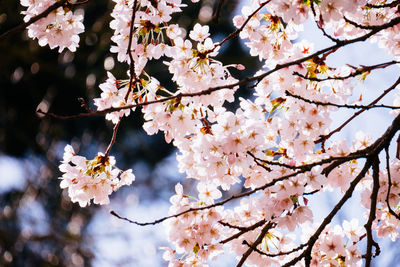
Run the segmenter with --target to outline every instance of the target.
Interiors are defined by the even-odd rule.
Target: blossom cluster
[[[69,196],[72,202],[78,202],[81,207],[89,205],[92,199],[95,204],[108,204],[110,201],[109,196],[112,192],[117,190],[122,186],[131,184],[136,179],[131,169],[123,171],[115,167],[115,159],[110,156],[106,156],[100,153],[92,160],[88,160],[82,156],[76,155],[72,146],[67,145],[64,150],[64,154],[62,163],[60,166],[60,171],[64,173],[61,178],[61,188],[67,188]]]
[[[180,12],[183,5],[180,0],[176,1],[169,0],[153,1],[142,0],[137,2],[135,13],[135,21],[131,22],[134,5],[135,1],[131,0],[127,1],[123,0],[113,0],[115,5],[111,15],[113,19],[110,24],[110,28],[114,29],[114,35],[110,38],[116,45],[111,47],[111,52],[118,54],[118,60],[122,62],[129,62],[130,60],[128,52],[131,54],[136,66],[136,74],[140,75],[149,58],[153,58],[157,59],[164,55],[166,47],[165,40],[165,33],[169,33],[168,36],[180,34],[180,28],[176,25],[165,26],[171,19],[172,13]],[[135,29],[131,42],[130,51],[128,51],[131,23],[134,25]]]
[[[79,46],[79,34],[84,32],[83,15],[78,15],[71,11],[68,5],[58,8],[45,17],[32,24],[27,27],[29,37],[38,40],[40,46],[44,46],[48,45],[52,49],[58,47],[58,51],[61,52],[66,48],[75,53],[77,47]],[[22,12],[25,16],[23,21],[27,22],[32,18],[40,14],[56,2],[52,0],[21,0],[21,5],[27,7],[27,10]]]

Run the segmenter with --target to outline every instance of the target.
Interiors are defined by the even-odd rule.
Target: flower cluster
[[[84,32],[83,17],[82,15],[78,15],[71,11],[68,5],[64,7],[60,7],[45,17],[32,24],[27,27],[29,37],[38,40],[40,46],[44,46],[48,45],[52,49],[58,47],[58,51],[61,52],[66,48],[75,53],[77,47],[79,46],[79,34]],[[21,0],[21,5],[27,7],[27,10],[22,12],[25,15],[24,19],[25,23],[35,16],[40,14],[56,2],[49,0]]]
[[[342,226],[336,224],[334,228],[329,227],[325,230],[317,241],[312,252],[312,260],[310,266],[362,266],[362,255],[357,245],[357,244],[365,233],[365,229],[360,226],[357,219],[349,221],[344,220]],[[306,240],[306,234],[302,238]]]
[[[164,258],[174,264],[178,265],[184,263],[190,266],[201,265],[201,263],[210,259],[215,259],[217,255],[223,253],[222,245],[214,241],[220,240],[222,227],[214,222],[221,219],[222,207],[201,211],[194,213],[187,213],[182,218],[170,220],[166,223],[166,227],[169,234],[169,240],[176,245],[176,251],[167,248]],[[221,198],[221,192],[214,186],[198,184],[199,196],[198,200],[191,198],[183,193],[183,188],[180,183],[175,186],[176,195],[172,196],[170,200],[172,204],[169,213],[172,215],[190,208],[196,208],[204,206],[208,203],[213,202],[213,199]],[[187,253],[186,257],[182,257],[179,259],[175,259],[175,253]]]
[[[95,204],[109,204],[109,196],[112,192],[117,190],[122,186],[131,184],[135,179],[131,169],[124,171],[122,171],[115,167],[115,159],[112,157],[103,155],[101,153],[92,160],[88,160],[82,156],[76,155],[72,146],[67,145],[64,150],[64,154],[62,163],[60,166],[60,171],[64,173],[61,178],[61,188],[67,188],[69,196],[72,202],[78,202],[81,207],[89,206],[92,199]]]
[[[118,54],[118,61],[129,63],[130,59],[128,53],[130,30],[131,23],[133,23],[135,28],[129,53],[131,54],[136,66],[136,74],[140,75],[149,58],[153,58],[157,59],[164,55],[167,46],[165,42],[165,32],[168,36],[180,34],[180,29],[175,25],[165,26],[171,19],[171,15],[176,12],[180,12],[184,5],[179,1],[164,0],[160,1],[146,1],[148,0],[137,1],[137,5],[135,11],[135,21],[131,22],[134,5],[135,0],[113,0],[116,4],[111,14],[114,19],[111,21],[110,26],[114,30],[114,34],[111,39],[117,45],[111,47],[111,52]]]

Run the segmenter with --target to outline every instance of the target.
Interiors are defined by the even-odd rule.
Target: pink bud
[[[236,67],[238,70],[245,70],[245,66],[241,64],[237,64]]]

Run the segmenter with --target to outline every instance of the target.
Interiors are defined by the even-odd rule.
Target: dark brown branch
[[[302,249],[305,247],[306,247],[307,244],[302,244],[295,248],[289,251],[279,252],[275,254],[267,253],[266,253],[262,251],[250,244],[246,241],[246,240],[242,243],[250,247],[255,251],[260,254],[269,257],[276,257],[280,256],[289,255]]]
[[[379,159],[376,155],[372,162],[372,170],[373,172],[372,176],[373,180],[373,187],[371,195],[371,202],[369,216],[367,223],[364,226],[366,230],[367,238],[367,251],[365,257],[366,260],[365,265],[367,267],[371,266],[372,253],[372,249],[373,245],[376,248],[375,255],[379,255],[380,249],[378,243],[374,241],[372,234],[372,224],[376,217],[376,208],[379,186]]]
[[[235,239],[236,239],[242,235],[259,227],[260,227],[266,223],[266,220],[264,219],[248,227],[241,227],[242,229],[237,233],[233,235],[232,236],[220,241],[219,243],[224,244],[225,244]]]
[[[60,120],[70,120],[82,118],[87,117],[91,117],[95,115],[103,115],[107,113],[103,113],[96,111],[89,113],[79,113],[75,115],[60,115],[53,113],[49,112],[45,112],[40,109],[39,108],[36,112],[45,116]]]
[[[345,162],[355,159],[366,157],[368,153],[369,147],[356,151],[344,156],[331,157],[307,164],[294,166],[274,161],[264,160],[254,156],[251,152],[247,152],[255,159],[253,160],[261,162],[271,165],[275,165],[286,168],[294,170],[298,170],[306,172],[306,171],[310,171],[313,167],[317,166],[321,166],[328,163],[332,164],[323,169],[322,174],[328,175],[332,169],[340,165]]]
[[[134,3],[132,9],[132,16],[130,26],[129,38],[127,52],[128,55],[130,60],[129,67],[130,76],[129,79],[129,87],[127,92],[125,96],[125,102],[127,102],[129,95],[133,88],[132,84],[134,79],[136,85],[137,80],[138,80],[136,76],[135,69],[135,63],[133,58],[131,49],[133,37],[136,12],[137,4],[137,0],[134,0]]]
[[[386,165],[388,180],[388,187],[386,199],[386,203],[388,208],[389,213],[399,220],[400,220],[400,215],[396,213],[395,212],[391,207],[389,202],[389,198],[392,185],[391,175],[390,168],[390,161],[389,148],[387,147],[385,147],[386,161]]]
[[[256,188],[252,190],[232,196],[226,199],[207,206],[200,207],[196,208],[189,208],[189,209],[176,214],[164,217],[156,220],[152,222],[146,222],[142,223],[128,219],[119,215],[114,211],[110,211],[111,214],[121,219],[140,226],[154,225],[162,222],[168,219],[180,217],[184,214],[191,212],[214,208],[214,207],[221,206],[230,201],[254,194],[254,193],[272,186],[281,181],[283,181],[296,176],[299,174],[304,173],[311,170],[312,167],[332,162],[329,166],[324,169],[323,172],[326,176],[334,168],[345,162],[358,158],[363,157],[368,153],[367,149],[373,146],[368,147],[368,148],[358,151],[352,153],[346,156],[342,157],[334,157],[298,167],[300,170],[274,179],[270,182]]]
[[[271,172],[272,170],[271,168],[265,165],[265,163],[269,163],[271,161],[264,161],[260,159],[253,154],[249,151],[247,151],[247,154],[251,156],[254,160],[255,163],[259,166],[266,170],[267,172]],[[278,165],[282,163],[276,162],[271,162],[273,163],[269,165]],[[288,168],[292,169],[291,166],[287,165],[288,167]],[[286,163],[285,166],[286,168]]]
[[[271,169],[266,166],[262,164],[261,163],[278,166],[293,170],[300,169],[301,169],[301,166],[299,167],[294,166],[276,161],[270,161],[261,159],[257,157],[249,151],[246,153],[251,156],[257,164],[259,166],[260,166],[264,168],[269,168],[266,170],[271,171]]]
[[[31,18],[29,21],[19,25],[15,27],[0,35],[0,40],[3,39],[7,38],[11,35],[23,30],[30,25],[41,19],[46,17],[52,12],[62,6],[68,2],[65,0],[63,1],[58,1],[53,4],[54,5],[49,6],[46,10],[39,14]]]
[[[368,3],[366,5],[367,7],[374,8],[381,8],[392,7],[390,8],[400,5],[400,0],[395,0],[397,1],[393,1],[393,2],[380,5],[375,5]]]
[[[308,195],[312,195],[320,191],[320,189],[316,189],[314,190],[309,192],[305,192],[302,194],[303,196]]]
[[[66,0],[61,0],[56,2],[41,13],[33,17],[27,22],[21,24],[7,31],[0,35],[0,40],[5,39],[12,35],[25,29],[30,25],[41,19],[46,17],[52,12],[60,7],[65,6],[72,7],[81,5],[86,4],[92,0],[89,0],[83,1],[73,4],[68,2],[70,1]]]
[[[396,156],[397,159],[400,159],[400,134],[397,139],[397,143]]]
[[[274,225],[274,223],[270,222],[268,222],[261,231],[259,236],[258,237],[254,242],[252,245],[252,246],[256,247],[261,243],[265,236],[268,232]],[[237,267],[241,267],[249,256],[254,251],[252,247],[249,247],[248,249],[243,255],[241,259],[236,266]],[[246,242],[245,240],[242,242]]]
[[[105,157],[108,157],[110,151],[116,140],[116,135],[118,131],[119,126],[121,121],[121,119],[120,117],[118,121],[115,125],[113,129],[113,133],[112,138],[107,148],[105,153]]]
[[[131,51],[132,39],[133,38],[134,26],[135,16],[136,12],[137,0],[135,0],[133,6],[132,11],[132,15],[130,27],[129,40],[128,44],[127,53],[128,54],[131,61],[130,62],[130,75],[129,88],[125,96],[125,102],[126,102],[132,89],[132,83],[133,75],[135,78],[135,84],[137,79],[134,68],[134,63]],[[122,117],[121,116],[113,129],[113,133],[112,138],[107,148],[105,153],[105,157],[108,157],[110,151],[116,140],[116,137],[120,123],[122,119]]]
[[[351,25],[352,25],[360,29],[369,30],[373,30],[379,28],[383,25],[385,24],[377,25],[363,25],[355,22],[345,17],[343,17],[345,21]]]
[[[311,9],[313,13],[314,17],[314,20],[317,26],[321,31],[325,37],[326,37],[332,41],[336,43],[340,43],[341,41],[341,40],[334,37],[328,34],[325,30],[323,26],[323,24],[324,24],[322,15],[320,13],[319,21],[315,18],[317,14],[316,15],[315,6],[314,8],[315,3],[313,1],[311,4]]]
[[[378,105],[358,105],[338,104],[330,102],[323,102],[315,100],[311,100],[298,95],[296,95],[286,90],[285,93],[286,95],[303,101],[310,104],[314,104],[318,106],[331,106],[340,108],[359,109],[363,109],[367,110],[377,108],[381,108],[396,109],[400,109],[400,106],[391,106],[382,104]]]
[[[223,221],[219,221],[217,222],[224,226],[234,229],[236,229],[241,231],[245,231],[249,228],[247,227],[233,225],[229,223]],[[264,221],[265,223],[265,220]]]

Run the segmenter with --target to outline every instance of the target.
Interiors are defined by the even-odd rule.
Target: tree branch
[[[135,63],[133,58],[131,49],[133,36],[135,19],[136,13],[137,4],[137,0],[134,0],[134,3],[132,9],[132,16],[130,26],[129,38],[127,52],[128,55],[130,60],[129,65],[129,70],[130,74],[129,81],[129,87],[125,96],[125,102],[127,102],[129,95],[133,88],[132,83],[134,79],[135,83],[136,86],[137,79],[138,81],[135,71]]]
[[[118,131],[119,126],[121,121],[121,119],[120,117],[118,121],[115,125],[113,129],[113,133],[112,138],[105,152],[105,157],[108,157],[110,151],[116,140],[116,135]]]
[[[367,247],[366,258],[365,256],[366,261],[365,266],[370,267],[371,266],[372,252],[372,246],[376,247],[376,251],[375,255],[379,255],[380,249],[378,243],[374,241],[372,234],[372,224],[376,217],[376,208],[379,186],[379,160],[378,156],[375,156],[372,161],[372,167],[373,175],[372,173],[373,183],[373,187],[371,195],[371,202],[369,216],[367,223],[364,226],[366,230],[367,238]]]
[[[239,232],[219,242],[219,243],[224,244],[229,242],[235,239],[236,239],[247,232],[251,231],[265,224],[266,222],[266,220],[264,219],[248,227],[239,227],[241,228]]]
[[[302,244],[295,248],[289,251],[280,252],[275,254],[266,253],[262,251],[250,244],[245,240],[244,239],[243,244],[244,244],[250,247],[255,251],[260,254],[269,257],[276,257],[280,256],[289,255],[300,250],[304,248],[307,244]]]
[[[252,245],[252,246],[256,247],[261,243],[265,236],[271,228],[273,228],[275,224],[271,222],[268,222],[261,231],[259,236],[258,237],[254,242]],[[254,251],[252,247],[249,247],[248,249],[243,255],[241,259],[236,266],[237,267],[241,267],[249,256]],[[247,243],[244,239],[243,244]]]
[[[381,8],[392,7],[390,8],[400,5],[400,0],[395,0],[397,1],[394,1],[390,3],[378,5],[374,5],[374,4],[367,3],[366,6],[372,8]]]
[[[330,102],[323,102],[315,100],[311,100],[298,95],[296,95],[286,90],[285,93],[286,95],[303,101],[310,104],[314,104],[318,106],[331,106],[341,108],[358,109],[362,109],[367,110],[377,108],[386,108],[395,110],[396,109],[400,109],[400,106],[393,106],[381,104],[379,105],[358,105],[338,104]]]
[[[399,220],[400,220],[400,215],[396,213],[395,212],[391,207],[389,202],[389,198],[392,185],[391,175],[390,168],[390,160],[389,151],[388,147],[385,147],[386,161],[386,165],[388,180],[388,189],[386,197],[386,202],[388,209],[389,213]]]

